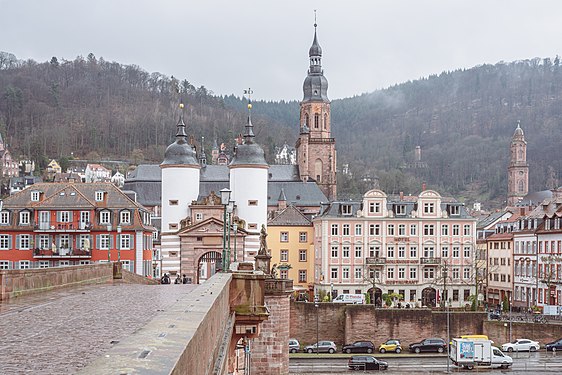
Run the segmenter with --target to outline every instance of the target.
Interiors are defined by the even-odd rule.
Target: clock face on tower
[[[524,171],[519,171],[519,175],[523,175],[524,173]]]

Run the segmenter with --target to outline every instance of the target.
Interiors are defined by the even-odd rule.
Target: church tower
[[[318,24],[314,23],[315,29],[313,43],[309,50],[310,65],[307,76],[304,81],[303,88],[304,97],[300,105],[300,134],[296,143],[297,157],[297,163],[299,167],[300,179],[303,181],[314,180],[330,201],[336,199],[336,158],[335,141],[331,134],[330,102],[327,95],[328,81],[324,76],[321,64],[322,50],[318,42],[316,29]]]
[[[529,168],[526,159],[526,147],[527,143],[525,140],[524,134],[518,121],[517,127],[513,135],[510,147],[510,162],[508,168],[508,191],[507,206],[515,206],[524,196],[528,194],[528,176]]]

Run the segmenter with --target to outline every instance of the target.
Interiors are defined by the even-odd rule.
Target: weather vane
[[[247,95],[248,99],[248,109],[250,109],[252,108],[251,99],[251,95],[253,94],[253,90],[250,88],[244,90],[244,95]]]

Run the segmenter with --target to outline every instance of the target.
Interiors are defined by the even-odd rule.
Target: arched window
[[[327,129],[327,125],[328,119],[327,114],[324,114],[324,127],[325,131]]]
[[[520,180],[518,184],[518,188],[519,192],[524,192],[524,181],[522,180]]]
[[[315,172],[314,174],[317,182],[320,183],[322,182],[322,168],[323,164],[321,159],[316,159],[315,164]]]
[[[305,117],[304,126],[308,127],[309,125],[309,115],[307,114],[305,114]]]
[[[315,114],[314,117],[314,128],[317,129],[319,128],[319,114]]]

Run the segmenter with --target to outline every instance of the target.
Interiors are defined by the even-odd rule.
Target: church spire
[[[176,139],[178,140],[182,139],[185,143],[186,142],[187,136],[186,130],[186,126],[183,119],[184,111],[184,106],[183,101],[179,103],[180,112],[180,116],[177,124],[177,128]]]
[[[253,126],[251,120],[251,111],[252,107],[251,100],[251,95],[253,92],[250,87],[246,90],[244,90],[244,93],[248,95],[248,106],[247,104],[248,112],[247,124],[245,127],[244,142],[245,144],[249,144],[253,143],[253,139],[255,135],[253,131]]]
[[[309,50],[310,65],[308,70],[308,74],[304,81],[303,88],[304,95],[303,102],[310,101],[318,101],[328,103],[329,101],[327,94],[328,86],[328,80],[324,77],[321,63],[322,53],[322,49],[318,41],[316,17],[316,11],[315,13],[314,34],[313,43]]]

